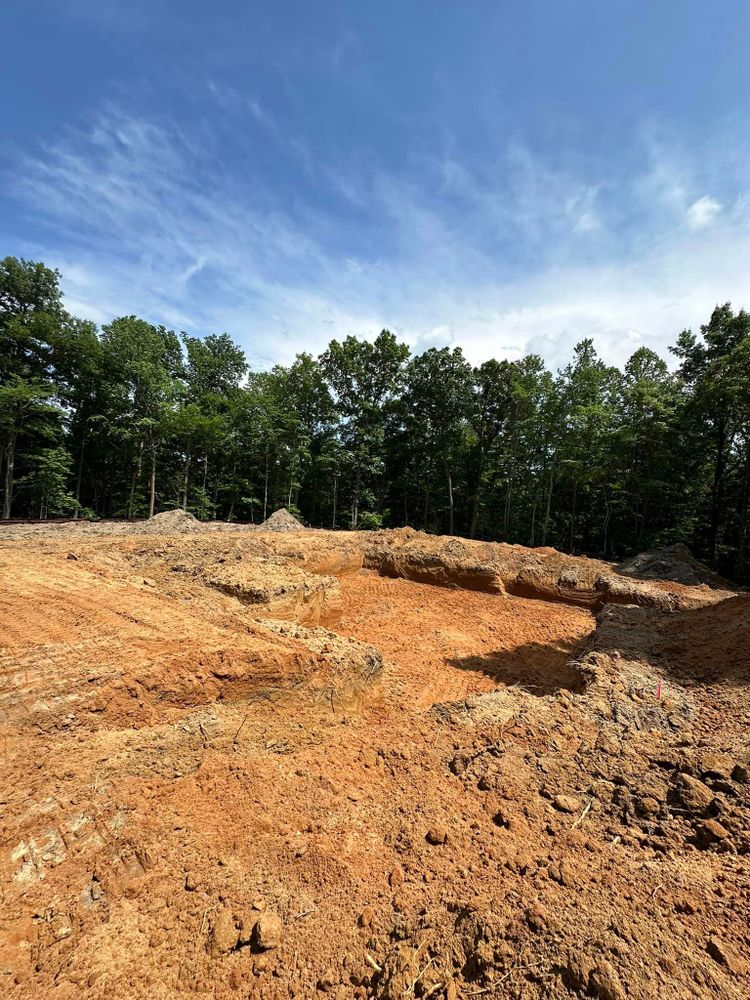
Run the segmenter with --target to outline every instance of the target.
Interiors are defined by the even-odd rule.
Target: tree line
[[[416,356],[387,329],[371,342],[351,336],[331,342],[319,357],[301,352],[291,365],[251,372],[241,348],[225,333],[197,338],[128,315],[100,327],[70,315],[62,306],[59,273],[38,262],[8,257],[0,262],[0,422],[2,518],[141,517],[182,506],[201,518],[259,522],[282,504],[311,525],[355,529],[408,525],[428,531],[527,544],[613,558],[682,540],[722,571],[747,580],[750,482],[750,314],[719,305],[697,335],[685,329],[670,350],[678,361],[675,372],[653,350],[639,347],[621,370],[604,363],[589,338],[579,341],[567,366],[552,373],[539,355],[469,365],[459,347],[428,350]]]

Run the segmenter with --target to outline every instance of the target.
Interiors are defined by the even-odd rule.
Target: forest
[[[672,366],[647,347],[638,348],[621,370],[603,363],[590,339],[581,339],[567,365],[553,373],[537,355],[470,365],[459,347],[428,350],[416,356],[387,329],[370,342],[350,336],[332,341],[318,358],[303,352],[290,365],[252,372],[241,349],[225,332],[197,338],[127,315],[101,326],[69,315],[62,304],[59,273],[39,262],[7,257],[0,262],[0,484],[1,518],[140,518],[181,506],[200,518],[258,522],[282,505],[312,526],[360,530],[407,525],[426,531],[540,546],[614,559],[681,540],[718,569],[740,580],[749,580],[748,531],[750,488],[750,314],[719,304],[697,334],[687,329],[675,335]]]

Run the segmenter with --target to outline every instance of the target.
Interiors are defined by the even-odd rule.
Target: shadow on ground
[[[586,687],[580,670],[570,661],[580,650],[581,646],[577,643],[560,643],[549,645],[533,642],[508,650],[502,650],[486,654],[446,659],[448,664],[459,669],[482,673],[492,678],[498,685],[509,686],[515,685],[537,696],[549,695],[563,689],[579,692]]]

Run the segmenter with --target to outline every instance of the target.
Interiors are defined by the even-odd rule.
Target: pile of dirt
[[[688,548],[681,542],[651,552],[641,553],[619,565],[618,572],[625,575],[645,580],[660,580],[676,582],[688,586],[705,585],[714,588],[726,590],[731,588],[727,582],[694,557]]]
[[[292,515],[286,508],[281,508],[272,514],[263,522],[259,526],[259,530],[264,531],[283,532],[300,531],[305,529],[299,520]]]
[[[364,566],[375,570],[381,575],[440,585],[514,596],[556,601],[596,609],[608,603],[623,603],[672,610],[681,607],[702,605],[732,595],[727,584],[721,590],[718,576],[713,591],[700,591],[691,585],[674,580],[668,583],[660,579],[640,579],[617,572],[612,565],[601,560],[570,556],[548,547],[537,548],[426,535],[409,529],[397,529],[357,535],[363,550]]]
[[[370,533],[147,532],[130,525],[120,538],[69,531],[0,539],[0,894],[0,993],[12,999],[211,996],[218,1000],[407,999],[642,1000],[750,996],[747,930],[750,918],[750,596],[617,574],[610,565],[553,551],[432,537],[413,531]],[[308,624],[340,601],[340,617],[327,629]]]
[[[740,594],[717,604],[680,613],[661,624],[660,633],[665,639],[664,654],[672,664],[673,671],[679,668],[685,680],[689,677],[698,678],[703,682],[727,681],[733,685],[750,684],[750,594]]]
[[[204,531],[204,526],[193,514],[183,509],[177,509],[157,514],[142,525],[138,525],[136,530],[146,534],[185,534]]]
[[[258,558],[260,559],[227,562],[206,573],[203,578],[207,584],[274,618],[317,624],[337,620],[341,609],[341,600],[338,581],[331,576],[313,575],[278,559]]]

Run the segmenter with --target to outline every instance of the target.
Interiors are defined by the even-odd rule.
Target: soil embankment
[[[351,534],[293,530],[204,530],[177,514],[150,531],[71,528],[0,533],[0,880],[4,918],[0,933],[0,993],[11,998],[221,998],[487,998],[639,1000],[748,996],[750,891],[750,602],[715,585],[628,577],[610,565],[545,550],[432,538],[408,531]]]

